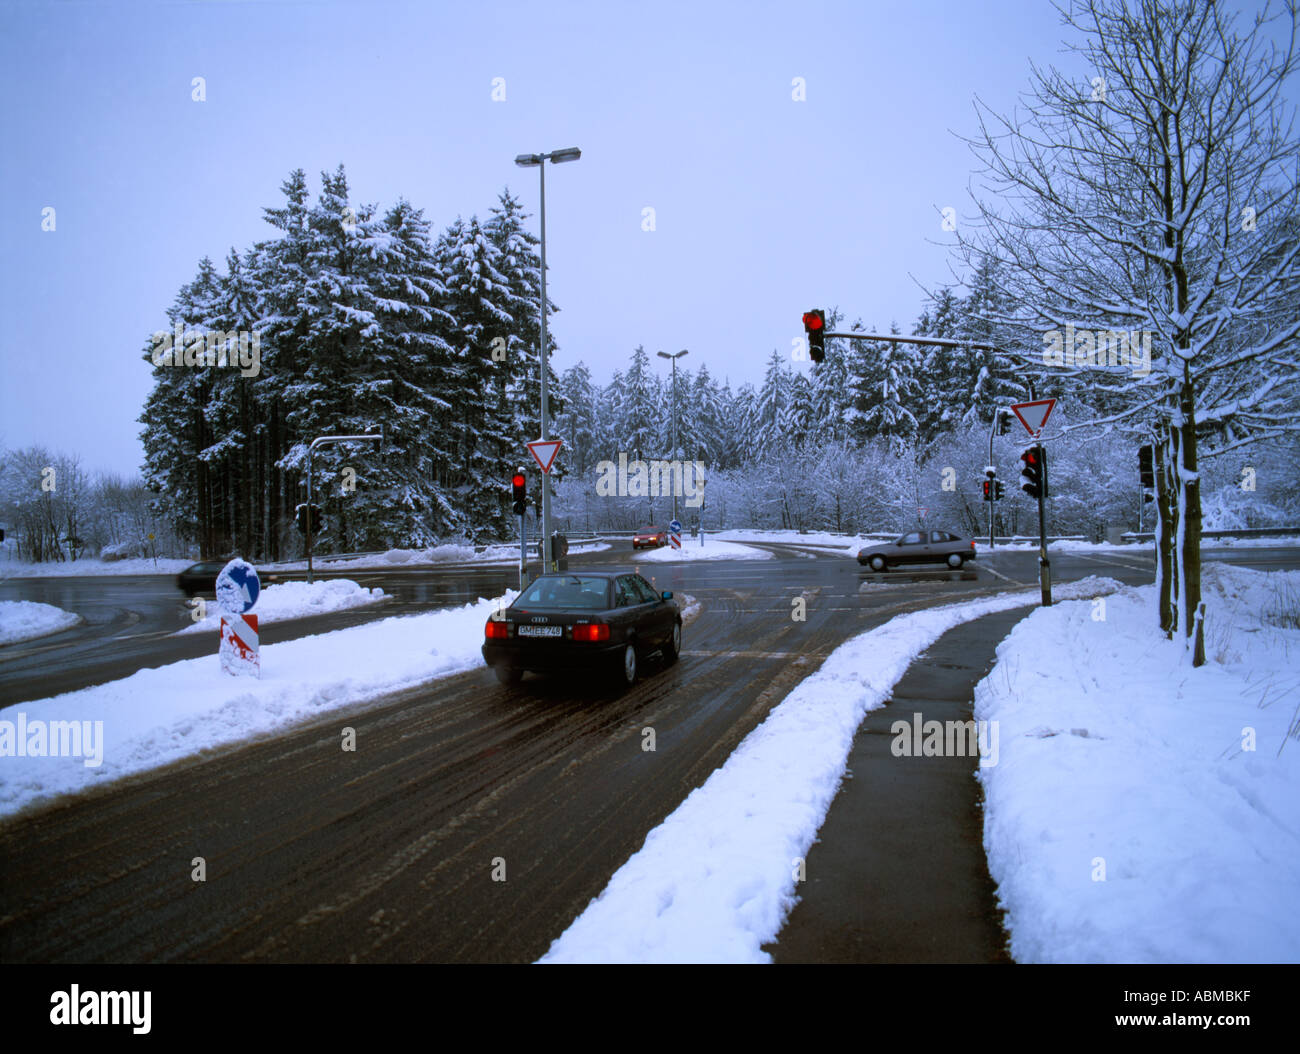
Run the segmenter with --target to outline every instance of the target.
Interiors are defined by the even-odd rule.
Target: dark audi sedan
[[[658,593],[649,582],[634,572],[587,572],[546,574],[533,581],[507,609],[487,620],[482,655],[502,684],[517,684],[524,672],[591,671],[614,675],[619,685],[630,686],[636,679],[641,660],[657,650],[669,665],[677,660],[681,645],[681,612],[670,592]]]
[[[216,581],[220,573],[233,557],[229,556],[224,558],[202,561],[193,565],[179,573],[176,578],[177,587],[188,597],[194,597],[200,595],[215,596]],[[280,575],[259,572],[259,581],[263,586],[280,580]]]
[[[906,533],[892,542],[862,547],[857,556],[858,562],[877,572],[883,572],[894,566],[904,564],[941,563],[954,570],[960,569],[965,561],[976,558],[975,542],[944,530],[929,530]]]

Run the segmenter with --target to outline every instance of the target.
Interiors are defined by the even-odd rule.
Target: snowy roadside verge
[[[648,837],[643,846],[615,874],[602,892],[553,944],[541,962],[770,962],[761,945],[775,939],[797,895],[792,862],[806,855],[838,789],[857,728],[868,711],[882,707],[913,660],[951,628],[980,616],[1034,604],[1039,596],[1036,588],[900,616],[839,646],[816,673],[802,681],[737,748],[724,764]],[[1056,588],[1057,599],[1097,596],[1119,588],[1113,580],[1094,577]]]
[[[41,700],[28,701],[0,709],[0,816],[16,813],[32,803],[96,786],[218,747],[271,734],[296,723],[482,665],[483,624],[500,603],[509,603],[517,594],[509,592],[503,597],[422,615],[395,617],[261,648],[262,679],[230,676],[221,672],[214,643],[213,655],[140,671],[124,679]],[[52,728],[54,722],[80,722],[76,739],[84,753],[66,757],[15,756],[19,729]],[[22,739],[24,753],[46,742],[44,730],[39,742]]]
[[[1093,963],[1260,963],[1300,961],[1300,740],[1294,659],[1300,652],[1300,572],[1259,572],[1224,564],[1207,564],[1203,572],[1203,597],[1207,605],[1207,665],[1194,671],[1177,643],[1166,641],[1153,622],[1155,587],[1126,588],[1097,605],[1079,601],[1037,611],[1018,625],[997,650],[997,665],[975,690],[976,718],[998,722],[1002,750],[998,766],[979,769],[986,793],[985,845],[1015,957],[1020,962]]]
[[[28,601],[0,601],[0,646],[32,640],[57,633],[83,622],[83,617],[52,605]]]
[[[270,585],[262,590],[250,614],[256,615],[260,626],[266,623],[323,614],[379,603],[391,599],[381,588],[366,588],[349,579],[327,579],[308,584],[304,582],[287,582]],[[177,635],[219,631],[221,612],[215,603],[208,602],[200,610],[209,612],[204,618],[172,635]]]
[[[46,577],[88,577],[154,575],[175,575],[193,565],[194,560],[166,558],[135,558],[117,561],[104,561],[97,558],[83,558],[75,561],[32,563],[11,559],[0,560],[0,579]]]

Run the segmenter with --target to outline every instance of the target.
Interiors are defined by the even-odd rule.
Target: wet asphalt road
[[[682,660],[667,670],[648,663],[645,678],[626,694],[530,676],[515,688],[500,687],[484,668],[330,716],[281,736],[171,766],[0,824],[0,962],[244,961],[532,961],[539,958],[651,831],[721,764],[745,735],[841,641],[905,611],[1005,589],[1009,580],[1034,583],[1035,554],[1003,554],[971,573],[864,576],[851,560],[782,551],[775,560],[638,566],[659,588],[693,594],[704,608],[684,632]],[[1055,558],[1056,581],[1097,573],[1139,583],[1152,577],[1141,556],[1103,557]],[[584,558],[593,563],[635,563],[614,551]],[[791,620],[792,600],[807,598],[807,622]],[[344,727],[356,729],[357,751],[339,749]],[[194,857],[206,860],[207,882],[191,881]],[[641,750],[643,728],[656,731],[657,751]]]

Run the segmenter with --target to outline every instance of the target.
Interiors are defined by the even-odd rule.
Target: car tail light
[[[488,620],[485,626],[485,638],[490,640],[493,639],[508,639],[508,623],[500,620]]]
[[[573,640],[577,641],[596,642],[609,640],[610,634],[610,627],[605,623],[579,624],[573,627]]]

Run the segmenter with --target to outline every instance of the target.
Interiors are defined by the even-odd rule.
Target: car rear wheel
[[[879,573],[885,571],[887,568],[886,560],[881,556],[877,555],[870,558],[869,562],[872,570]]]
[[[960,569],[963,564],[963,558],[961,554],[953,553],[948,556],[947,561],[948,566],[953,569]]]
[[[524,671],[516,667],[504,664],[499,664],[492,667],[498,682],[504,685],[515,685],[520,682]]]
[[[615,679],[617,685],[621,688],[630,688],[635,682],[637,675],[638,660],[635,646],[629,642],[624,649]]]
[[[670,665],[676,662],[679,658],[681,643],[681,623],[675,621],[669,641],[663,648],[663,655],[666,663]]]

